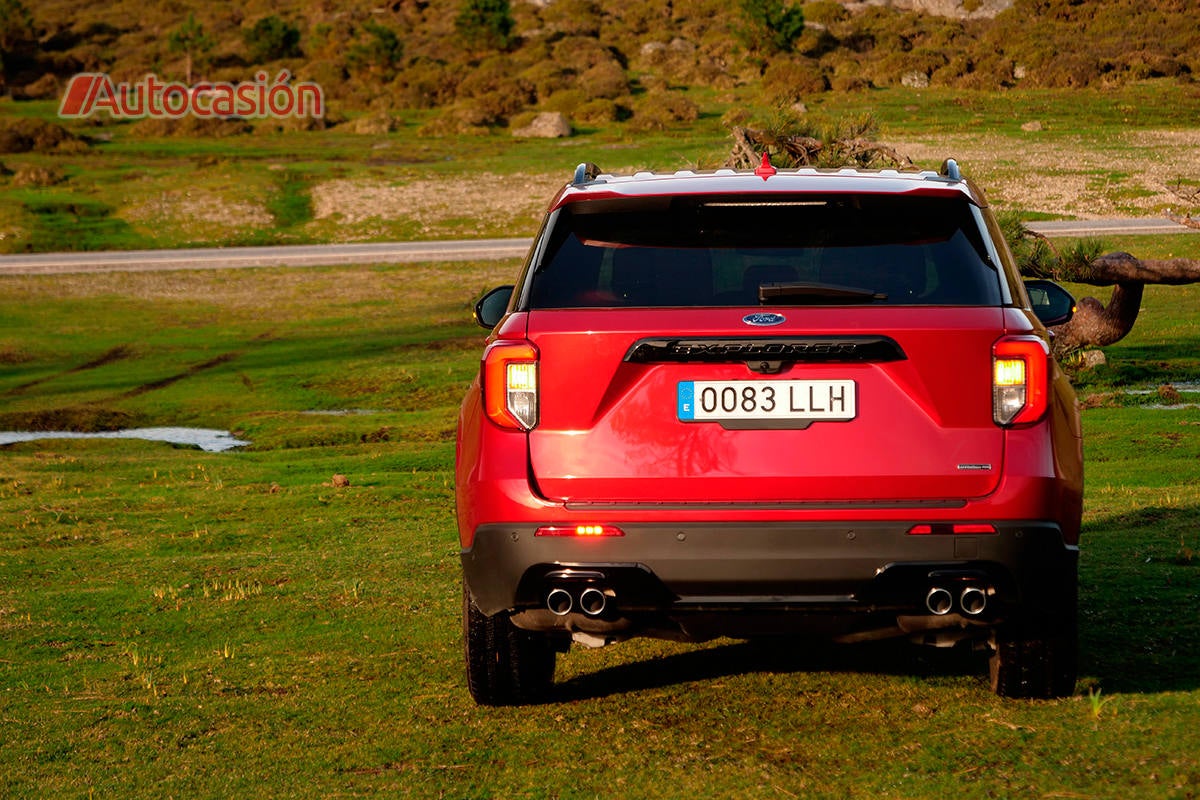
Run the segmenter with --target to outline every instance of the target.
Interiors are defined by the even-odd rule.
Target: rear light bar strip
[[[981,535],[996,534],[997,530],[994,525],[983,523],[942,523],[938,524],[918,524],[911,527],[907,533],[911,535]]]
[[[603,537],[621,537],[625,535],[623,530],[615,526],[599,524],[579,524],[577,525],[547,526],[538,527],[535,532],[535,536],[570,537],[592,538]]]

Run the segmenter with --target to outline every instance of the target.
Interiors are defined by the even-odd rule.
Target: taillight
[[[579,525],[545,526],[539,527],[535,532],[535,536],[578,537],[590,538],[595,537],[624,537],[624,531],[615,526],[598,524],[577,524]]]
[[[538,419],[538,353],[535,347],[527,342],[513,342],[497,341],[488,347],[484,355],[483,386],[486,414],[493,422],[502,427],[519,430],[529,430],[536,426]]]
[[[997,342],[993,351],[993,411],[996,424],[1006,426],[1033,423],[1041,419],[1047,409],[1048,397],[1049,349],[1042,339],[1033,336],[1006,337]]]

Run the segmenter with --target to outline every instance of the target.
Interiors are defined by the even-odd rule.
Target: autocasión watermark
[[[84,118],[106,110],[115,119],[161,118],[178,119],[189,115],[207,118],[250,118],[323,117],[325,112],[324,91],[319,84],[312,82],[291,82],[291,74],[284,69],[272,80],[266,71],[258,71],[251,82],[201,82],[190,87],[178,82],[164,81],[152,73],[135,82],[115,82],[105,73],[80,73],[71,78],[60,104],[59,117]]]

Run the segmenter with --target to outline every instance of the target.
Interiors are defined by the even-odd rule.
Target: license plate
[[[748,422],[827,421],[842,421],[855,419],[857,410],[856,383],[851,380],[766,380],[762,381],[684,381],[677,384],[677,417],[682,421]]]

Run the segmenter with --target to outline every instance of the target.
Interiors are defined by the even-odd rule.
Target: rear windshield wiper
[[[791,303],[796,304],[862,304],[887,301],[887,294],[859,288],[828,284],[794,282],[760,283],[758,294],[759,302],[763,304]]]

